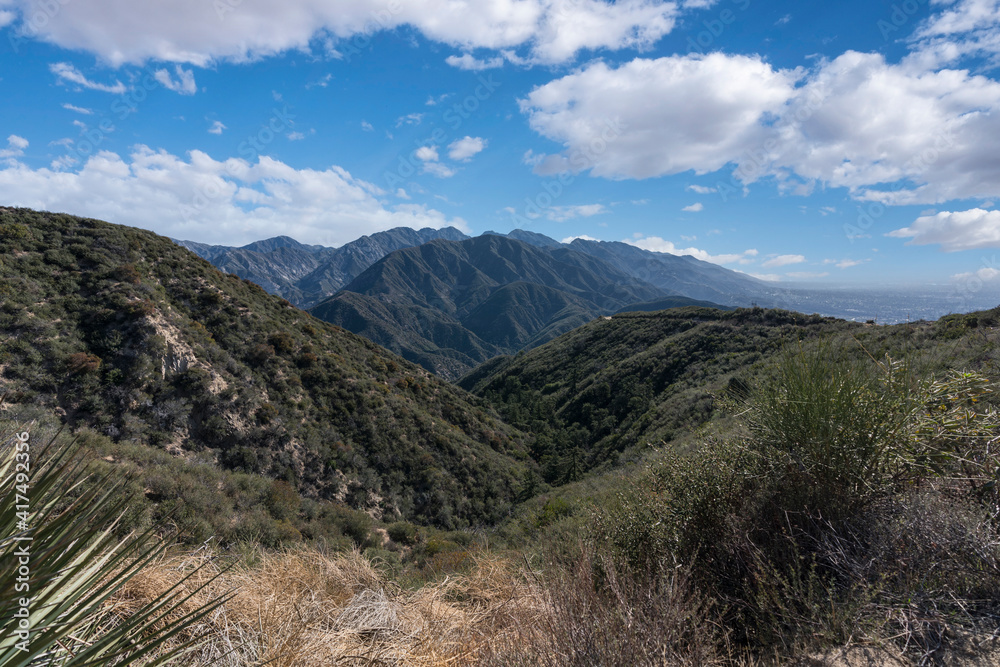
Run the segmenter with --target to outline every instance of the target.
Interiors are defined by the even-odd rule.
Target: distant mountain
[[[123,446],[164,450],[189,464],[192,479],[205,465],[284,480],[305,496],[388,517],[400,517],[450,528],[492,522],[503,516],[525,471],[525,435],[504,425],[481,401],[361,337],[318,320],[233,274],[226,275],[190,252],[151,232],[77,217],[0,207],[0,393],[11,404],[60,414],[70,429],[99,432]],[[277,238],[255,250],[221,251],[234,261],[245,252],[274,258],[286,253],[326,253]]]
[[[285,235],[255,242],[241,247],[212,245],[180,240],[173,241],[190,250],[222,270],[254,282],[273,294],[283,297],[298,307],[308,308],[336,292],[379,259],[398,249],[420,245],[434,239],[461,240],[469,237],[453,227],[439,229],[422,229],[398,228],[365,236],[337,248],[303,244]]]
[[[729,305],[749,306],[755,301],[760,305],[771,305],[773,287],[760,280],[690,256],[648,251],[625,243],[577,239],[569,244],[570,248],[598,258],[633,277],[642,280],[673,294]]]
[[[638,280],[596,258],[559,244],[548,249],[503,236],[487,235],[456,242],[439,240],[391,253],[368,268],[340,292],[312,309],[313,315],[363,335],[446,377],[455,377],[497,354],[509,353],[543,343],[602,314],[615,312],[624,306],[667,296],[664,291]]]

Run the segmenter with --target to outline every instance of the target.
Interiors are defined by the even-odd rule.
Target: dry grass
[[[231,593],[231,598],[201,625],[189,630],[206,638],[192,661],[234,667],[268,664],[277,667],[303,667],[336,665],[392,665],[433,666],[472,663],[481,647],[518,628],[536,624],[544,603],[538,587],[507,561],[493,556],[473,556],[469,574],[448,576],[443,582],[426,585],[414,592],[406,592],[387,580],[359,553],[326,556],[315,550],[300,549],[276,553],[260,553],[256,564],[220,572],[209,554],[203,551],[164,559],[136,576],[114,600],[114,611],[122,616],[160,594],[200,565],[209,564],[198,577],[218,576],[199,595],[200,599]]]

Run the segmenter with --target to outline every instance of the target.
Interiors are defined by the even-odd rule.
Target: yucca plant
[[[223,599],[197,604],[194,599],[201,586],[188,587],[194,572],[157,599],[124,618],[113,612],[112,596],[165,549],[165,542],[151,529],[119,539],[114,529],[129,500],[118,491],[122,481],[113,475],[90,475],[75,444],[58,433],[41,446],[5,428],[0,445],[0,588],[0,667],[138,664],[143,665],[182,664],[198,639],[189,628],[222,604]]]

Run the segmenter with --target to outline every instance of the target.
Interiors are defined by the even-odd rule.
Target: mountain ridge
[[[319,318],[374,337],[374,341],[446,377],[457,377],[490,357],[544,342],[601,314],[613,312],[629,303],[647,301],[664,296],[663,291],[637,280],[595,258],[564,247],[547,249],[501,235],[485,235],[461,241],[436,240],[420,246],[394,251],[374,264],[338,293],[310,310]],[[367,312],[377,323],[358,321],[361,311]],[[432,359],[435,345],[443,356],[439,361]],[[465,368],[455,367],[461,360]]]
[[[509,507],[526,466],[525,435],[507,426],[481,401],[365,339],[314,318],[253,283],[223,272],[167,239],[147,231],[71,216],[0,207],[0,391],[10,403],[57,412],[71,430],[93,430],[119,443],[152,447],[193,463],[287,481],[303,496],[340,504],[388,518],[399,517],[448,528],[496,522]]]

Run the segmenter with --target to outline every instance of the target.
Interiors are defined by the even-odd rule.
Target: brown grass
[[[138,574],[114,600],[114,612],[123,616],[162,593],[198,566],[208,564],[190,583],[191,587],[212,576],[218,576],[191,603],[229,593],[233,596],[203,624],[189,629],[189,635],[203,635],[205,639],[192,661],[234,667],[268,664],[278,667],[317,667],[329,665],[393,665],[432,666],[471,663],[483,646],[520,627],[535,625],[544,601],[536,585],[504,559],[483,555],[472,556],[473,565],[467,574],[448,576],[443,582],[426,585],[414,592],[405,592],[387,579],[358,552],[329,556],[313,550],[299,549],[276,553],[259,553],[255,564],[220,572],[216,563],[205,551],[166,558]]]

